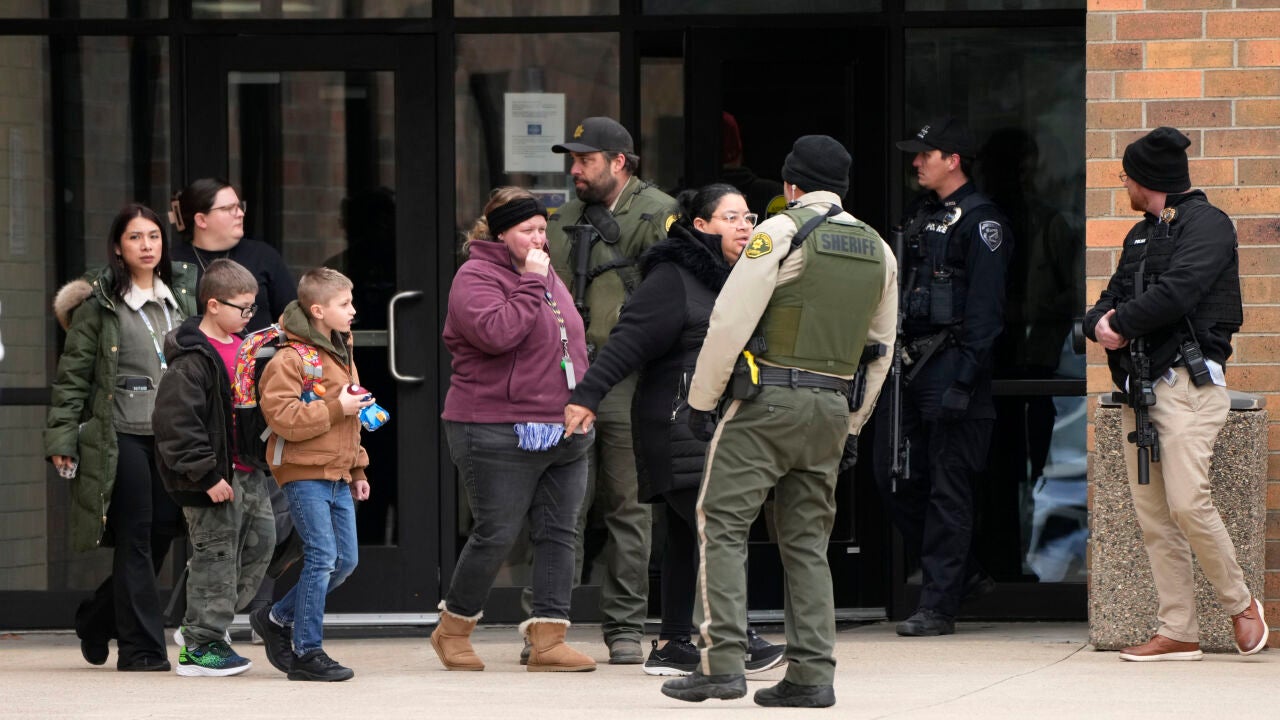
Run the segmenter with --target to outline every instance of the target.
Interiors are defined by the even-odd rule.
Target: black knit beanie
[[[1186,149],[1192,143],[1183,133],[1171,127],[1158,127],[1143,137],[1129,144],[1124,151],[1122,165],[1126,174],[1137,183],[1151,190],[1168,193],[1180,193],[1188,191],[1191,187]]]
[[[842,144],[827,135],[805,135],[796,140],[790,153],[786,158],[781,171],[781,178],[806,192],[831,191],[842,197],[848,192],[851,157]]]

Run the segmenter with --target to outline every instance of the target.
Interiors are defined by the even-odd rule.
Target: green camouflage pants
[[[235,499],[208,507],[183,507],[192,547],[187,585],[187,606],[183,621],[183,636],[189,646],[221,640],[232,621],[236,610],[248,604],[256,593],[275,547],[275,522],[262,470],[247,472],[236,470],[232,482]]]

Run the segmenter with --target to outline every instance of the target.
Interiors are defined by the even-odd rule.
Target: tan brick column
[[[1280,317],[1280,4],[1275,0],[1088,0],[1087,31],[1087,302],[1095,301],[1115,266],[1124,234],[1137,219],[1118,180],[1123,150],[1130,141],[1159,125],[1176,126],[1192,140],[1190,169],[1193,185],[1206,191],[1211,201],[1231,215],[1238,228],[1245,321],[1236,337],[1227,379],[1232,388],[1267,396],[1273,419],[1280,414]],[[1272,632],[1271,647],[1280,647],[1280,575],[1280,424],[1272,423],[1269,434],[1268,505],[1265,606]],[[1111,389],[1101,348],[1089,343],[1088,389],[1091,395]]]

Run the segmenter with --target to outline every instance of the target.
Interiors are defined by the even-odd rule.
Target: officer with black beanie
[[[1116,272],[1083,323],[1086,336],[1104,346],[1115,387],[1122,391],[1144,380],[1152,384],[1156,403],[1146,409],[1158,434],[1159,460],[1149,465],[1149,484],[1138,484],[1137,452],[1125,452],[1131,493],[1158,594],[1157,631],[1147,643],[1123,649],[1119,658],[1130,661],[1198,660],[1201,656],[1193,577],[1192,551],[1214,588],[1219,605],[1231,615],[1238,652],[1251,655],[1267,645],[1268,632],[1261,603],[1246,584],[1231,541],[1211,497],[1208,475],[1213,446],[1230,408],[1224,373],[1233,335],[1243,323],[1236,234],[1230,217],[1209,203],[1203,191],[1191,189],[1186,151],[1191,141],[1175,128],[1159,127],[1129,145],[1123,154],[1121,179],[1134,210],[1144,214],[1126,236]],[[1131,342],[1143,337],[1150,372],[1145,378],[1137,373]],[[1124,412],[1124,435],[1135,431],[1134,413]],[[1135,274],[1143,276],[1143,293],[1136,292]]]
[[[909,442],[910,453],[887,442],[876,444],[874,466],[881,493],[903,538],[908,558],[919,558],[922,578],[919,606],[896,630],[900,636],[951,635],[962,600],[993,589],[994,581],[978,566],[971,548],[974,531],[974,486],[987,468],[987,456],[996,416],[992,395],[993,347],[1005,324],[1006,281],[1014,243],[1008,220],[990,199],[977,191],[966,170],[977,144],[965,122],[948,115],[928,122],[896,147],[914,155],[912,165],[923,192],[909,206],[902,224],[906,243],[902,265],[904,317],[899,347],[910,357],[902,379],[898,436]],[[876,408],[877,438],[892,438],[890,401]],[[896,453],[908,473],[891,474],[892,460]]]
[[[1191,188],[1188,166],[1187,149],[1192,142],[1183,134],[1172,127],[1159,127],[1126,147],[1123,156],[1122,165],[1126,174],[1139,184],[1151,190],[1166,193],[1184,193]]]
[[[747,661],[745,552],[748,532],[770,491],[775,491],[774,518],[785,575],[787,670],[780,683],[755,692],[754,702],[767,707],[826,707],[834,704],[834,601],[827,552],[836,509],[834,500],[837,478],[856,462],[857,436],[870,413],[890,363],[887,352],[867,365],[865,399],[860,406],[851,401],[850,385],[867,344],[892,345],[897,312],[896,263],[891,250],[875,230],[842,208],[841,195],[848,190],[851,156],[834,137],[810,135],[798,138],[781,171],[788,208],[756,227],[716,300],[687,393],[690,431],[709,445],[697,512],[702,563],[694,618],[706,649],[697,673],[665,682],[662,693],[684,701],[741,698],[748,690],[743,676]],[[721,419],[713,412],[728,387],[731,400]],[[765,340],[763,347],[751,337],[757,327]]]
[[[796,140],[791,151],[785,159],[781,172],[783,180],[807,192],[830,191],[843,198],[849,188],[849,170],[851,166],[851,157],[843,145],[831,137],[823,135],[806,135]]]

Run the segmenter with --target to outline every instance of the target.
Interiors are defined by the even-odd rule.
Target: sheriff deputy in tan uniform
[[[698,507],[701,559],[695,615],[703,643],[701,667],[692,675],[665,682],[662,693],[682,700],[731,699],[745,696],[746,610],[745,552],[748,532],[770,489],[775,490],[775,522],[786,579],[787,671],[781,683],[755,692],[754,701],[762,706],[825,707],[833,705],[835,618],[827,548],[836,510],[834,495],[838,474],[856,461],[856,436],[869,415],[890,365],[887,352],[867,364],[865,401],[855,411],[850,408],[851,383],[867,343],[892,344],[897,315],[896,262],[890,248],[872,228],[841,209],[841,198],[848,188],[851,157],[831,136],[811,135],[798,138],[782,169],[783,187],[791,208],[759,226],[717,299],[689,392],[690,424],[695,434],[711,440]],[[713,411],[734,374],[732,399],[718,427]]]

